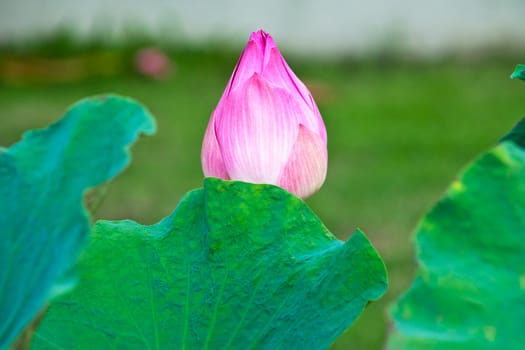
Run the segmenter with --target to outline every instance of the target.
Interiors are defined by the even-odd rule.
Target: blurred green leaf
[[[511,76],[512,79],[516,79],[525,80],[525,65],[521,64],[518,64],[515,69]]]
[[[119,173],[128,163],[130,158],[127,149],[136,139],[139,133],[152,133],[155,128],[153,119],[145,109],[131,100],[112,96],[87,99],[74,105],[61,120],[45,129],[26,132],[21,141],[0,153],[0,234],[0,349],[7,348],[51,298],[55,297],[72,288],[77,283],[72,268],[86,242],[90,226],[88,215],[82,204],[85,189],[104,183]]]
[[[513,131],[503,138],[501,143],[472,163],[450,187],[445,196],[422,221],[416,233],[416,243],[419,266],[417,275],[410,289],[393,307],[392,314],[395,326],[388,343],[388,349],[482,349],[499,349],[503,350],[522,349],[525,342],[525,153],[524,147],[525,129],[521,121]]]
[[[382,296],[387,286],[386,270],[380,257],[363,234],[359,230],[345,243],[336,239],[302,201],[276,186],[258,185],[207,178],[202,189],[194,190],[186,195],[173,213],[155,225],[144,226],[131,221],[99,221],[95,226],[91,241],[80,262],[81,281],[77,289],[52,303],[35,338],[34,349],[290,349],[324,349],[356,319],[368,302]]]

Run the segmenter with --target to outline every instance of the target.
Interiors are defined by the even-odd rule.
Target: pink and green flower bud
[[[201,157],[202,165],[205,176],[256,183],[272,184],[277,185],[302,198],[306,198],[318,190],[325,180],[327,167],[327,139],[326,130],[320,113],[308,89],[296,76],[285,61],[270,35],[261,30],[252,33],[222,96],[210,119],[204,138]]]

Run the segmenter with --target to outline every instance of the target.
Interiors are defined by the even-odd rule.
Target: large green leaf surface
[[[412,286],[393,308],[392,313],[394,328],[388,343],[388,349],[448,349],[486,349],[517,350],[525,348],[525,151],[523,146],[525,126],[523,121],[494,148],[472,163],[450,187],[444,197],[421,222],[416,232],[416,243],[419,268]]]
[[[34,349],[324,349],[355,320],[369,301],[379,298],[387,287],[386,272],[383,262],[364,235],[357,230],[347,242],[338,241],[301,200],[278,187],[206,178],[203,188],[187,193],[173,213],[155,225],[146,226],[130,221],[99,221],[95,226],[90,244],[80,262],[81,281],[77,289],[52,303],[35,338]]]
[[[131,100],[112,96],[83,100],[72,107],[63,118],[48,128],[26,132],[22,140],[0,154],[0,349],[7,348],[50,299],[71,288],[75,283],[73,266],[86,242],[90,226],[88,215],[82,204],[84,191],[88,188],[107,182],[125,167],[129,161],[128,147],[137,137],[139,133],[152,133],[155,128],[154,121],[145,109]]]

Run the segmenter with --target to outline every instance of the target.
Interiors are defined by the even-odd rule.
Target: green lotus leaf
[[[388,342],[388,349],[438,350],[443,349],[499,349],[504,350],[523,349],[525,342],[525,151],[525,126],[522,122],[495,147],[470,164],[457,180],[453,182],[446,194],[421,222],[415,235],[419,267],[416,278],[407,293],[393,306],[392,313],[394,328]]]
[[[35,338],[32,349],[324,349],[356,319],[368,302],[382,296],[387,288],[386,272],[383,262],[364,235],[357,230],[346,243],[337,240],[301,200],[278,187],[206,178],[203,188],[188,193],[171,215],[152,226],[144,226],[132,221],[99,221],[95,226],[90,243],[79,263],[81,278],[78,288],[52,303]]]
[[[512,79],[516,79],[525,80],[525,65],[521,64],[518,64],[515,69],[511,76]]]
[[[24,134],[23,139],[0,153],[0,349],[8,348],[22,330],[28,325],[49,300],[72,288],[76,281],[73,267],[87,240],[90,227],[88,215],[82,204],[84,190],[105,183],[120,172],[129,162],[128,146],[135,141],[139,133],[152,133],[155,128],[154,121],[145,109],[131,100],[114,96],[86,99],[74,105],[63,118],[46,129],[30,131]]]

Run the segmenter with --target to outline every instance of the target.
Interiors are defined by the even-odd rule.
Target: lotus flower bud
[[[204,138],[201,157],[202,165],[205,176],[256,183],[272,184],[277,185],[302,198],[306,198],[318,190],[325,180],[327,167],[327,139],[326,130],[320,113],[309,91],[288,66],[270,35],[261,30],[252,33],[221,98],[211,116]]]

